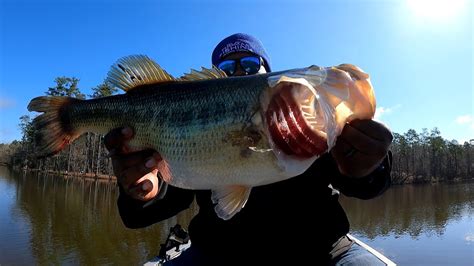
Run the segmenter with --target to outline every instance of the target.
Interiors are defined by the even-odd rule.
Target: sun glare
[[[443,20],[448,19],[454,17],[460,13],[465,6],[466,0],[407,0],[407,3],[411,11],[418,17],[425,19]]]

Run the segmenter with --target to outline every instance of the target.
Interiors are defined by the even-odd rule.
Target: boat
[[[179,224],[178,224],[170,228],[170,232],[167,239],[164,244],[161,244],[159,255],[144,263],[144,266],[162,266],[166,262],[170,260],[174,259],[181,255],[181,253],[191,247],[191,241],[188,232],[182,228]],[[372,254],[376,257],[387,266],[395,266],[396,264],[381,253],[366,244],[352,235],[347,233],[348,238],[352,240],[356,246],[358,245]]]
[[[191,244],[191,240],[190,240],[188,232],[184,229],[178,224],[174,225],[176,226],[170,228],[170,231],[166,240],[164,244],[161,244],[159,255],[146,262],[143,266],[162,266],[166,262],[176,258],[181,255],[181,253],[190,248]]]
[[[351,234],[347,234],[348,238],[352,240],[352,242],[353,240],[355,245],[358,245],[369,252],[375,256],[385,264],[385,265],[390,266],[395,266],[396,264],[384,255],[366,244],[352,235]]]

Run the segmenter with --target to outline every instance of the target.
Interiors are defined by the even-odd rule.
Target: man
[[[217,217],[215,213],[210,191],[192,191],[173,187],[169,187],[162,199],[153,200],[159,195],[159,179],[157,175],[157,165],[161,159],[158,153],[151,150],[131,153],[127,152],[127,142],[134,136],[130,128],[113,129],[105,138],[106,147],[111,150],[115,173],[118,179],[120,190],[118,206],[123,222],[127,227],[136,228],[144,227],[171,217],[188,208],[195,197],[200,209],[198,214],[191,221],[189,231],[193,246],[169,265],[241,265],[257,263],[326,264],[360,263],[365,265],[381,263],[367,251],[358,248],[345,236],[349,231],[349,222],[338,200],[338,190],[348,196],[370,199],[384,192],[390,186],[391,155],[388,149],[393,137],[386,127],[372,120],[355,120],[345,126],[333,149],[319,158],[307,171],[299,176],[273,184],[253,188],[246,206],[230,220],[225,221]],[[260,41],[250,35],[242,34],[235,34],[226,38],[217,45],[212,55],[212,63],[224,71],[230,76],[252,75],[271,71],[269,58]]]

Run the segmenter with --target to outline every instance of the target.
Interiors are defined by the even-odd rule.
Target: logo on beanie
[[[228,54],[235,52],[246,51],[254,52],[252,48],[248,43],[239,41],[236,41],[232,43],[229,43],[225,46],[222,49],[220,55],[219,53],[219,58],[221,58],[227,55]]]

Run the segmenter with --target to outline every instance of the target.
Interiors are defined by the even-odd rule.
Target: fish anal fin
[[[107,76],[107,81],[111,83],[112,85],[125,91],[129,91],[137,87],[144,85],[176,81],[173,77],[160,67],[155,61],[144,55],[133,55],[121,58],[112,66]]]
[[[240,185],[234,185],[212,190],[212,199],[213,203],[217,204],[215,207],[215,211],[218,217],[224,220],[228,220],[241,210],[245,205],[247,201],[250,194],[251,188],[246,186]]]

